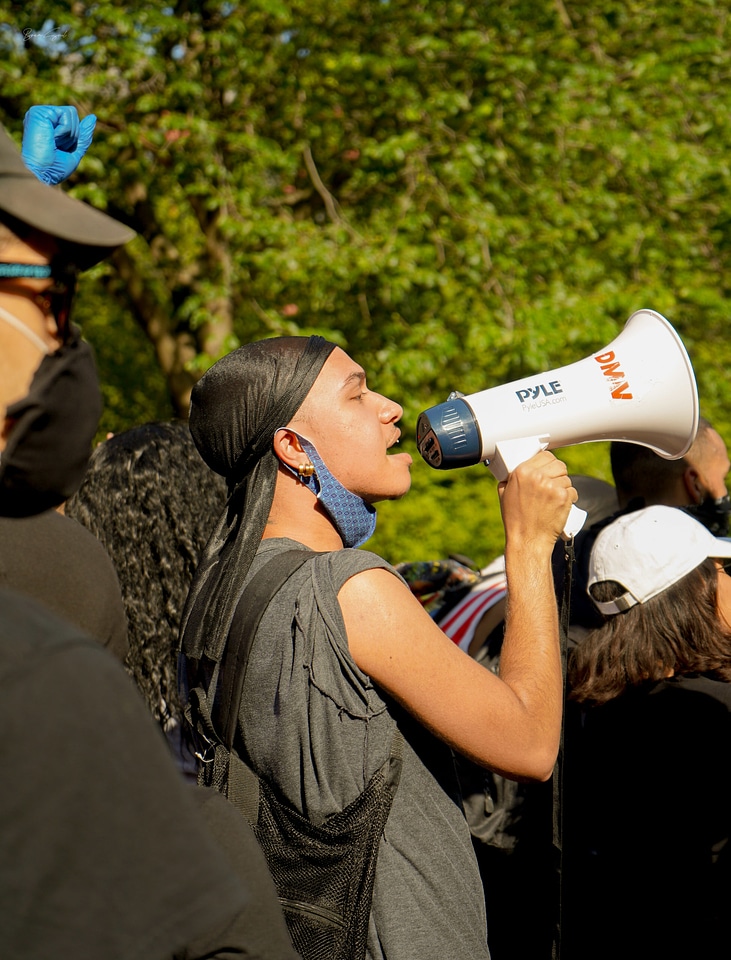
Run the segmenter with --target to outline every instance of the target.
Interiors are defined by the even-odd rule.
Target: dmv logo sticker
[[[614,351],[608,351],[593,357],[601,366],[604,376],[608,378],[609,384],[611,388],[611,395],[613,399],[624,400],[629,400],[633,399],[633,394],[628,391],[629,385],[625,373],[620,370],[620,363],[616,359]]]

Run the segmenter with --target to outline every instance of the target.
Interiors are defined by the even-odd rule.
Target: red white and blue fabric
[[[500,571],[477,583],[449,612],[439,624],[441,628],[461,649],[468,651],[477,626],[483,615],[493,606],[505,597],[507,590],[507,585],[504,572]]]

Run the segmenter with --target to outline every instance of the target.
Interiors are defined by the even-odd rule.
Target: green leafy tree
[[[98,352],[106,393],[104,432],[157,416],[185,415],[190,388],[204,369],[237,344],[262,336],[320,333],[336,341],[365,365],[374,387],[404,403],[405,445],[415,453],[414,491],[401,505],[383,504],[373,547],[395,561],[461,551],[484,563],[503,549],[495,484],[483,466],[443,473],[424,466],[413,445],[417,413],[457,389],[467,393],[581,359],[613,339],[633,310],[649,306],[669,317],[694,359],[705,415],[728,432],[727,326],[730,239],[729,140],[731,48],[727,10],[700,0],[590,4],[557,0],[464,3],[453,0],[253,0],[238,2],[42,2],[0,11],[0,115],[18,137],[23,113],[34,102],[68,102],[99,117],[94,145],[71,184],[74,193],[136,227],[139,237],[85,279],[77,313]],[[565,450],[570,469],[609,478],[605,444]]]

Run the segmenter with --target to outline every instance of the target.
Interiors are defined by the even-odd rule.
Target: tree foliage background
[[[665,315],[679,331],[695,365],[703,411],[730,441],[727,328],[731,218],[729,146],[731,129],[731,39],[727,6],[703,0],[606,0],[600,5],[558,0],[338,0],[246,0],[242,2],[30,2],[0,10],[0,118],[19,142],[25,110],[34,103],[70,103],[99,117],[93,146],[67,188],[136,228],[139,238],[84,277],[76,315],[97,352],[107,403],[100,435],[152,419],[185,414],[191,384],[214,360],[240,343],[267,335],[320,333],[339,343],[367,368],[371,386],[404,404],[404,443],[414,454],[414,490],[402,503],[381,505],[373,548],[393,560],[432,558],[460,550],[484,564],[503,549],[495,482],[483,466],[448,472],[432,471],[417,455],[412,437],[418,412],[458,389],[467,393],[582,359],[613,339],[634,310],[647,306]],[[606,443],[563,450],[570,469],[610,479]]]

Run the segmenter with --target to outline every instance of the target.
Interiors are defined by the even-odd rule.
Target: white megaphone
[[[657,312],[645,308],[632,314],[621,333],[606,347],[579,362],[466,396],[455,391],[448,400],[421,413],[416,424],[417,450],[428,464],[442,470],[485,462],[497,479],[502,481],[519,464],[541,450],[601,440],[627,441],[646,446],[665,459],[679,459],[689,450],[698,429],[699,405],[696,381],[690,359],[676,331],[666,319]],[[582,528],[586,513],[573,506],[563,535],[568,538]]]

